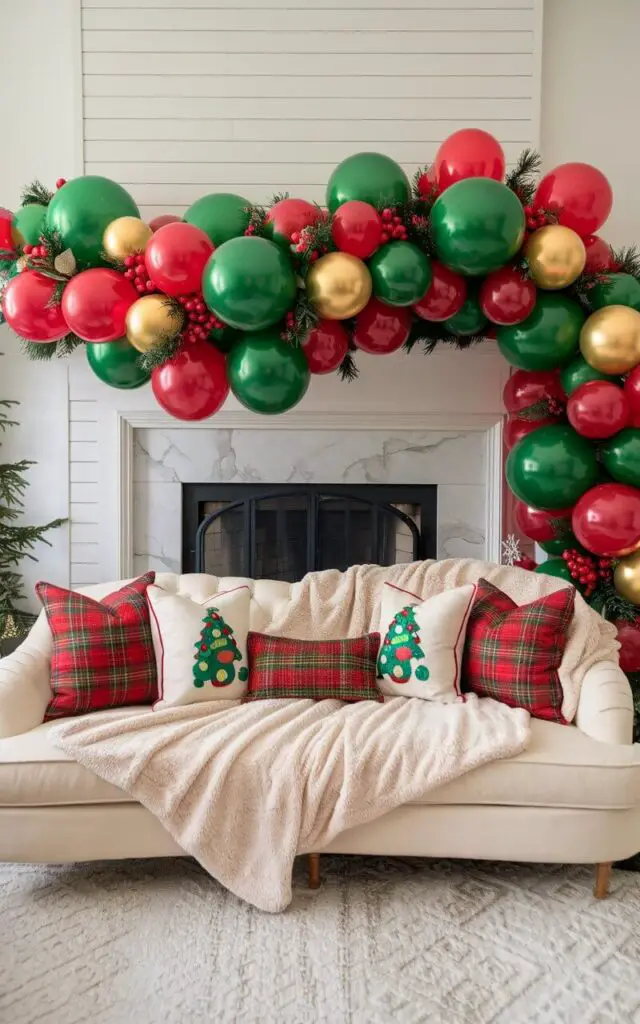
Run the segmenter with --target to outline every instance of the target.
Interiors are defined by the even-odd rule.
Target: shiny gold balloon
[[[184,313],[178,305],[170,302],[166,296],[154,294],[141,297],[133,303],[126,314],[126,333],[129,341],[139,352],[146,352],[175,338],[182,328],[184,321]]]
[[[131,216],[123,216],[112,221],[104,231],[103,240],[103,247],[106,253],[115,260],[122,261],[129,255],[139,252],[143,252],[152,234],[151,228],[141,219]]]
[[[612,375],[624,374],[634,368],[640,361],[640,313],[628,306],[612,305],[599,310],[590,315],[580,331],[580,349],[585,360],[592,367],[601,372]]]
[[[530,237],[524,249],[533,281],[540,289],[551,290],[562,289],[574,282],[583,271],[586,261],[586,251],[584,243],[577,233],[568,227],[557,224],[543,227],[535,231]]]
[[[318,311],[321,317],[334,320],[342,320],[354,316],[366,306],[372,294],[372,279],[368,268],[363,261],[347,253],[341,252],[332,252],[318,259],[309,272],[306,279],[306,286],[309,298]]]
[[[636,551],[620,560],[614,572],[614,583],[616,591],[624,598],[635,605],[640,605],[640,551]]]

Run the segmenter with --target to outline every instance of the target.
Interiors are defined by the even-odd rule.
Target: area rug
[[[611,898],[602,902],[592,899],[593,870],[589,868],[372,858],[323,857],[323,887],[313,892],[305,888],[304,862],[297,866],[295,898],[287,913],[263,914],[226,892],[190,859],[156,860],[64,866],[0,865],[0,1021],[15,1024],[232,1024],[390,1024],[629,1024],[640,1021],[640,874],[614,871]]]

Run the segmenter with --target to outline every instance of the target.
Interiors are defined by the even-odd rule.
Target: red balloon
[[[165,225],[157,230],[149,241],[145,251],[145,262],[148,274],[155,286],[161,291],[170,296],[177,296],[195,293],[200,290],[203,270],[214,248],[212,243],[204,231],[193,225],[181,222],[174,222]]]
[[[322,216],[322,211],[314,204],[302,199],[292,198],[285,198],[274,204],[268,212],[265,223],[271,225],[274,240],[278,240],[275,236],[279,236],[284,240],[291,243],[293,234],[299,234],[305,227],[315,224]]]
[[[569,396],[567,404],[567,415],[570,423],[581,436],[594,440],[598,440],[611,437],[627,425],[629,418],[629,408],[623,389],[613,382],[602,380],[594,380],[582,384]]]
[[[73,277],[64,289],[62,300],[62,312],[70,330],[86,341],[99,343],[117,340],[126,334],[125,318],[128,310],[139,296],[132,284],[121,274],[112,269],[102,268],[94,268],[82,272]]]
[[[435,179],[440,192],[456,182],[471,177],[486,177],[501,181],[505,172],[505,156],[500,143],[490,134],[482,130],[469,128],[459,130],[451,135],[440,145],[433,164]]]
[[[558,526],[570,529],[572,508],[553,510],[543,510],[532,507],[518,500],[515,504],[515,517],[517,525],[523,535],[539,543],[550,541],[557,539],[559,530]]]
[[[575,505],[572,516],[573,532],[580,543],[593,554],[604,557],[614,557],[626,555],[635,550],[640,542],[640,490],[625,484],[614,482],[595,486],[586,492]]]
[[[634,673],[640,671],[640,628],[638,628],[637,622],[631,622],[623,620],[617,620],[615,624],[617,628],[617,639],[620,644],[619,658],[621,670],[626,673]]]
[[[613,270],[615,266],[615,262],[611,248],[604,240],[597,235],[589,235],[583,239],[586,251],[586,261],[584,269],[586,273],[594,273]]]
[[[486,317],[492,322],[501,326],[517,324],[527,318],[535,306],[537,290],[532,280],[524,277],[515,267],[503,267],[489,274],[484,280],[479,293],[479,304]]]
[[[636,428],[640,427],[640,365],[638,365],[627,376],[624,383],[624,392],[629,410],[629,421],[628,425]]]
[[[7,258],[7,254],[14,254],[19,244],[17,234],[13,226],[13,214],[8,210],[4,208],[0,208],[0,258]]]
[[[219,410],[228,395],[229,389],[227,378],[225,355],[205,341],[198,341],[185,345],[176,357],[152,371],[152,388],[155,398],[163,409],[176,418],[188,421],[200,420],[209,417]]]
[[[337,369],[348,352],[348,335],[343,325],[338,321],[320,319],[316,325],[310,330],[302,344],[303,349],[308,363],[310,372],[316,374],[323,374],[331,372]]]
[[[612,207],[613,198],[611,187],[605,175],[596,168],[586,163],[574,162],[560,165],[543,177],[538,186],[534,201],[534,208],[557,209],[559,223],[574,230],[582,237],[594,234],[606,222]]]
[[[509,413],[517,413],[532,406],[552,399],[564,405],[566,398],[557,370],[549,371],[538,371],[516,370],[511,376],[504,387],[503,396],[504,405]],[[541,418],[546,415],[542,411]]]
[[[338,249],[364,260],[369,258],[377,249],[380,245],[383,229],[383,222],[377,210],[368,203],[357,200],[346,201],[333,215],[332,228],[332,237]]]
[[[510,416],[505,423],[503,434],[504,442],[508,452],[524,437],[541,426],[555,424],[559,421],[555,417],[545,416],[539,419],[525,419],[514,416]]]
[[[149,221],[149,226],[154,233],[156,231],[161,227],[165,226],[167,224],[180,222],[181,218],[175,215],[165,214],[156,217]]]
[[[411,309],[390,306],[373,297],[367,305],[356,317],[353,335],[353,342],[360,349],[371,354],[388,354],[400,348],[409,336],[412,320]]]
[[[467,282],[465,278],[451,270],[438,261],[432,260],[432,280],[429,287],[419,302],[412,307],[414,312],[424,319],[434,321],[443,321],[450,318],[462,308],[467,296]]]
[[[58,282],[36,271],[28,270],[21,273],[9,281],[4,291],[2,302],[2,310],[6,321],[13,330],[24,339],[36,342],[54,342],[65,336],[69,331],[60,303],[51,304]]]

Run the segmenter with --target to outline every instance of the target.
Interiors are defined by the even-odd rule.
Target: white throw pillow
[[[248,677],[247,638],[249,623],[250,592],[248,587],[241,586],[199,601],[167,591],[153,584],[147,588],[151,627],[158,674],[159,699],[153,706],[157,709],[219,699],[240,699],[246,694]]]
[[[475,586],[471,584],[448,590],[422,601],[419,596],[388,583],[383,585],[380,625],[381,644],[378,657],[378,675],[381,679],[380,688],[384,695],[393,696],[418,697],[427,700],[443,702],[453,702],[461,698],[460,681],[462,658],[466,627],[474,598]]]

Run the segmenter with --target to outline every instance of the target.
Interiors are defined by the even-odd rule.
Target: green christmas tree
[[[414,610],[411,606],[406,606],[396,614],[390,624],[381,648],[379,658],[380,675],[389,676],[395,683],[407,683],[412,675],[411,661],[420,658],[424,658],[424,653],[420,646],[420,638]],[[430,675],[426,666],[419,664],[414,673],[415,677],[421,681],[426,681]]]
[[[196,651],[194,658],[195,663],[193,668],[194,686],[201,689],[208,680],[213,686],[223,687],[230,684],[236,679],[235,661],[242,661],[242,656],[231,629],[215,607],[210,607],[204,619],[200,639],[195,645]],[[243,666],[238,673],[239,680],[244,681],[248,678],[248,669]]]

